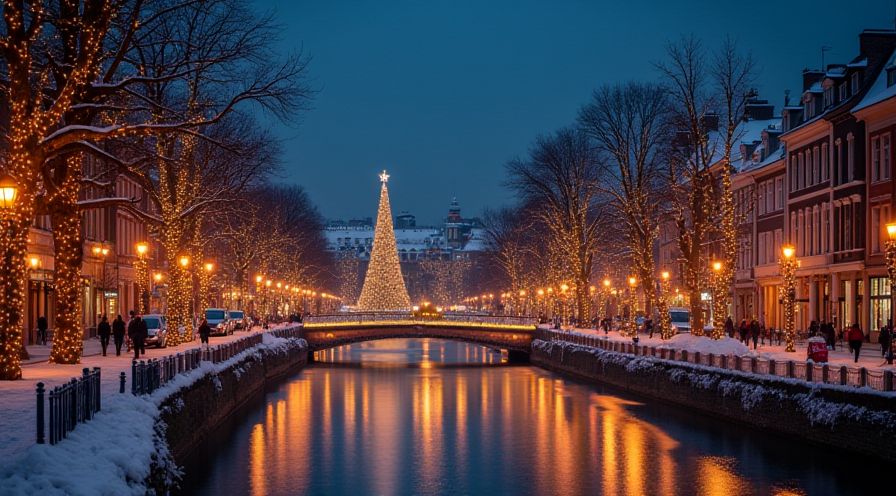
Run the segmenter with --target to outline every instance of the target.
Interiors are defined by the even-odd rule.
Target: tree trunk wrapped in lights
[[[657,299],[657,308],[659,320],[659,326],[661,339],[666,340],[671,339],[674,335],[674,330],[671,323],[671,317],[669,311],[669,299],[671,291],[671,281],[666,272],[660,280],[660,290]]]
[[[149,313],[150,282],[149,278],[148,261],[145,255],[138,257],[134,264],[137,289],[139,311],[143,314]]]
[[[795,330],[795,299],[796,295],[795,282],[795,274],[797,262],[792,256],[785,256],[780,259],[780,269],[782,278],[781,295],[783,310],[784,327],[783,332],[785,340],[785,351],[791,352],[795,352],[794,340]]]
[[[81,269],[83,258],[83,242],[81,234],[81,211],[77,205],[80,188],[80,173],[64,174],[65,179],[49,200],[50,216],[53,228],[54,252],[55,256],[54,269],[54,290],[56,314],[54,329],[53,345],[49,361],[56,363],[71,364],[79,363],[83,348],[83,337],[81,300],[82,296]],[[57,166],[79,169],[82,167],[82,155],[79,153],[66,156],[66,163]]]
[[[713,327],[710,336],[713,339],[721,339],[725,334],[724,330],[727,315],[729,286],[724,267],[714,268],[710,279],[712,302],[712,307]]]
[[[370,311],[409,310],[412,306],[402,277],[394,233],[388,191],[386,184],[389,177],[384,170],[380,177],[382,184],[372,250],[370,260],[358,304],[359,310]]]
[[[27,233],[31,222],[33,207],[27,199],[19,199],[13,212],[4,212],[0,224],[0,254],[2,258],[0,262],[0,380],[11,380],[21,378],[21,369],[20,358],[24,349],[23,335],[23,317],[25,308],[24,287],[26,279],[26,253]],[[19,190],[20,198],[23,192]]]

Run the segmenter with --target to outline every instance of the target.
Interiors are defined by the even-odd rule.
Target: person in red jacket
[[[847,337],[850,349],[854,352],[854,362],[857,363],[864,336],[863,332],[857,323],[854,323],[848,332]]]

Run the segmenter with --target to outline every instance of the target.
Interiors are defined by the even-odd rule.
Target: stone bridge
[[[308,342],[312,352],[358,342],[397,338],[432,338],[459,341],[506,350],[511,361],[527,361],[536,325],[534,319],[524,317],[447,314],[437,319],[415,317],[409,313],[348,313],[307,317],[303,326],[303,336]]]

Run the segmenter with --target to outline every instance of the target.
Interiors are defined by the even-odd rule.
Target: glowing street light
[[[4,210],[9,210],[14,207],[18,194],[18,186],[14,179],[10,176],[5,174],[0,177],[0,207]]]
[[[795,316],[795,272],[797,263],[795,259],[796,248],[792,245],[784,245],[782,248],[782,257],[780,261],[780,269],[782,277],[782,286],[783,293],[782,297],[784,320],[785,352],[795,352],[794,340]]]
[[[184,255],[179,258],[179,262],[180,266],[184,268],[188,267],[188,266],[190,262],[190,257],[185,255]]]

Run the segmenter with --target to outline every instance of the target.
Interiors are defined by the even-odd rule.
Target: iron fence
[[[37,383],[37,443],[42,444],[46,443],[46,433],[49,433],[49,441],[51,445],[56,444],[63,439],[80,423],[86,422],[93,418],[101,409],[101,373],[100,368],[83,368],[83,375],[59,386],[54,387],[48,394],[49,412],[45,415],[45,387],[43,382]],[[47,421],[48,430],[44,429]]]

